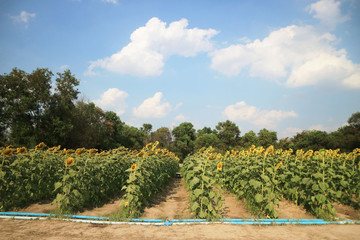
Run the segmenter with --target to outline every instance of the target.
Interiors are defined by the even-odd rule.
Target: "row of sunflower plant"
[[[327,219],[334,218],[336,213],[332,202],[339,202],[359,208],[359,191],[360,187],[359,170],[359,156],[360,150],[356,149],[350,153],[343,153],[339,154],[339,150],[321,150],[315,152],[311,150],[307,152],[299,150],[294,154],[292,149],[284,151],[280,149],[276,150],[271,146],[266,149],[259,147],[252,146],[250,149],[241,151],[233,151],[226,153],[224,159],[223,178],[223,186],[236,194],[240,199],[245,198],[249,209],[254,214],[258,216],[266,216],[272,218],[277,218],[279,202],[283,197],[299,205],[302,205],[313,214],[318,217]]]
[[[64,167],[63,157],[60,157],[59,155],[49,151],[44,150],[48,147],[43,143],[41,143],[33,149],[28,149],[24,147],[15,148],[11,145],[5,148],[0,148],[0,210],[6,211],[27,206],[32,203],[53,198],[55,196],[54,185],[63,175],[58,171]]]
[[[208,149],[203,148],[193,155],[189,156],[184,160],[182,169],[184,178],[190,193],[191,206],[190,207],[196,218],[209,219],[217,219],[221,218],[223,201],[221,197],[221,189],[217,181],[220,177],[223,165],[221,154],[215,153],[213,147],[206,148]]]
[[[131,151],[125,147],[121,147],[110,151],[103,151],[99,154],[97,149],[88,149],[80,148],[76,150],[67,150],[67,157],[65,161],[65,166],[60,170],[62,177],[59,181],[54,184],[54,190],[57,194],[53,202],[58,205],[58,213],[74,213],[89,208],[100,206],[111,199],[120,194],[121,189],[126,182],[127,178],[125,171],[131,166],[133,156],[137,150]]]
[[[132,165],[125,171],[128,173],[126,183],[122,188],[125,192],[121,206],[121,217],[138,217],[143,213],[144,208],[151,198],[163,188],[175,175],[179,168],[179,158],[173,153],[165,149],[157,148],[159,142],[147,144],[141,151],[131,156]]]
[[[277,208],[279,204],[279,199],[281,195],[278,186],[278,170],[282,167],[282,162],[274,156],[274,150],[273,145],[266,149],[262,147],[257,148],[253,147],[246,151],[235,151],[227,152],[224,157],[224,167],[222,177],[222,183],[223,187],[235,193],[239,199],[245,199],[249,210],[254,215],[261,217],[277,218],[279,215]]]

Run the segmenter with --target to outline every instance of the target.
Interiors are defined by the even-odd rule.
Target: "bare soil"
[[[259,226],[219,224],[200,225],[154,226],[130,225],[104,225],[70,222],[58,220],[24,220],[0,219],[0,239],[124,239],[221,239],[305,239],[359,239],[360,233],[360,225],[290,226]],[[171,183],[155,196],[152,202],[145,208],[143,218],[152,219],[180,219],[193,218],[189,208],[189,194],[183,179],[174,179]],[[244,200],[237,200],[234,194],[223,192],[224,205],[224,218],[256,218],[248,211]],[[279,208],[279,218],[290,219],[310,219],[315,218],[303,208],[283,199]],[[101,207],[87,210],[77,215],[98,216],[107,216],[120,209],[121,195],[119,197]],[[334,203],[339,219],[360,219],[360,211],[344,205]],[[51,213],[57,208],[49,202],[35,204],[19,211],[24,212]]]
[[[173,219],[187,219],[194,218],[190,211],[189,202],[189,194],[184,181],[182,178],[176,178],[171,181],[169,185],[165,187],[162,191],[157,194],[149,205],[149,206],[145,208],[144,213],[142,218],[151,219],[167,219],[165,218]]]
[[[98,225],[86,223],[80,223],[51,220],[22,220],[0,219],[0,239],[48,239],[52,240],[65,239],[162,239],[166,240],[177,239],[262,239],[340,239],[359,239],[360,233],[360,225],[337,225],[315,226],[259,226],[237,225],[218,224],[206,225],[189,225],[167,226],[151,226],[129,225]]]

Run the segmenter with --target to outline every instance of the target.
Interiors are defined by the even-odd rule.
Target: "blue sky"
[[[360,111],[360,0],[280,0],[274,1],[228,0],[189,1],[103,0],[1,0],[0,5],[0,73],[8,73],[15,67],[30,72],[38,68],[48,68],[55,73],[69,68],[81,82],[79,88],[82,98],[92,101],[105,110],[111,110],[117,113],[121,120],[132,126],[140,127],[144,123],[151,123],[154,130],[163,126],[171,128],[185,121],[192,122],[197,130],[205,126],[213,128],[221,121],[230,120],[238,124],[242,135],[251,130],[257,132],[263,128],[276,131],[279,138],[290,137],[303,130],[317,129],[330,132],[345,124],[352,113]]]

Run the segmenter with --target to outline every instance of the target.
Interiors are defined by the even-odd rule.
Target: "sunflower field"
[[[245,199],[247,206],[251,213],[259,217],[278,218],[279,201],[284,198],[304,207],[318,218],[330,219],[334,217],[336,213],[333,203],[338,202],[358,209],[360,205],[359,201],[360,197],[360,148],[348,153],[339,153],[339,150],[326,150],[314,151],[310,150],[306,152],[299,150],[295,153],[290,149],[286,150],[276,149],[272,146],[266,148],[253,146],[247,150],[227,152],[223,155],[215,152],[212,148],[202,149],[193,156],[188,156],[184,161],[185,179],[191,193],[192,209],[197,217],[219,216],[221,201],[217,195],[219,186],[236,194],[239,199]]]
[[[173,177],[178,169],[178,158],[172,153],[165,149],[157,149],[158,143],[148,144],[142,151],[132,150],[122,147],[108,151],[103,151],[99,153],[97,149],[91,149],[79,148],[75,150],[71,149],[61,149],[61,146],[49,148],[41,142],[35,149],[17,148],[10,146],[1,149],[0,182],[0,211],[7,211],[25,207],[33,203],[45,200],[52,200],[58,206],[57,213],[74,213],[92,207],[100,206],[114,197],[124,190],[129,203],[126,207],[130,215],[136,215],[144,205],[148,199]]]

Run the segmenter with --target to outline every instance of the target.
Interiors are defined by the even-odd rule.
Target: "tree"
[[[238,142],[240,139],[240,131],[236,124],[228,120],[224,122],[219,122],[217,126],[216,127],[217,132],[218,130],[218,134],[217,134],[220,141],[221,141],[223,150],[230,149],[228,148],[235,147],[238,143]]]
[[[51,129],[51,132],[48,133],[46,142],[50,145],[62,145],[65,147],[71,147],[71,133],[74,127],[74,122],[75,102],[80,91],[75,87],[79,85],[79,80],[76,79],[74,75],[71,74],[70,70],[65,70],[64,73],[57,73],[58,77],[56,79],[56,86],[55,91],[51,99],[50,107],[46,113],[46,129]]]
[[[184,122],[179,125],[179,126],[174,128],[172,132],[172,133],[175,138],[174,142],[173,151],[182,159],[184,159],[188,154],[193,152],[194,148],[195,133],[195,129],[193,128],[193,124],[189,122]]]
[[[202,129],[197,130],[197,137],[201,136],[205,134],[217,134],[217,131],[215,129],[213,130],[209,127],[205,127]]]
[[[330,146],[330,141],[329,136],[325,131],[314,130],[310,131],[304,131],[300,133],[297,133],[291,140],[292,144],[289,146],[295,150],[302,149],[306,151],[310,149],[315,150],[319,150],[323,148],[329,148]]]
[[[161,127],[154,132],[153,133],[151,137],[152,141],[153,142],[158,141],[159,143],[159,147],[164,148],[170,149],[171,139],[171,133],[169,129],[170,128],[165,127]]]
[[[277,133],[274,131],[270,131],[264,128],[265,129],[260,130],[258,134],[258,141],[259,145],[264,147],[265,148],[269,147],[271,145],[275,145],[277,140]]]
[[[255,146],[259,145],[258,143],[258,137],[257,137],[255,132],[251,130],[252,131],[247,132],[243,137],[242,136],[240,142],[242,147],[246,148],[250,148],[252,145],[256,145]]]
[[[355,114],[354,112],[348,120],[348,123],[350,127],[356,128],[360,128],[360,112],[356,112]]]
[[[151,142],[151,137],[152,125],[148,123],[144,123],[142,127],[139,129],[144,132],[145,137],[144,142],[146,144],[150,142]]]
[[[218,148],[220,144],[220,141],[216,134],[211,133],[208,133],[197,136],[196,140],[194,142],[194,147],[196,151],[203,147],[207,147],[206,148],[211,146],[215,148]]]
[[[125,124],[122,133],[122,142],[121,140],[122,145],[128,148],[132,148],[140,150],[141,149],[145,146],[144,143],[144,136],[145,138],[144,132],[135,127],[126,125]]]
[[[44,113],[48,107],[50,101],[51,77],[54,75],[47,69],[37,69],[29,74],[21,70],[14,68],[10,74],[5,74],[0,77],[1,85],[0,116],[1,123],[0,128],[1,132],[0,137],[3,141],[9,140],[13,145],[35,146],[41,137],[41,131]]]

